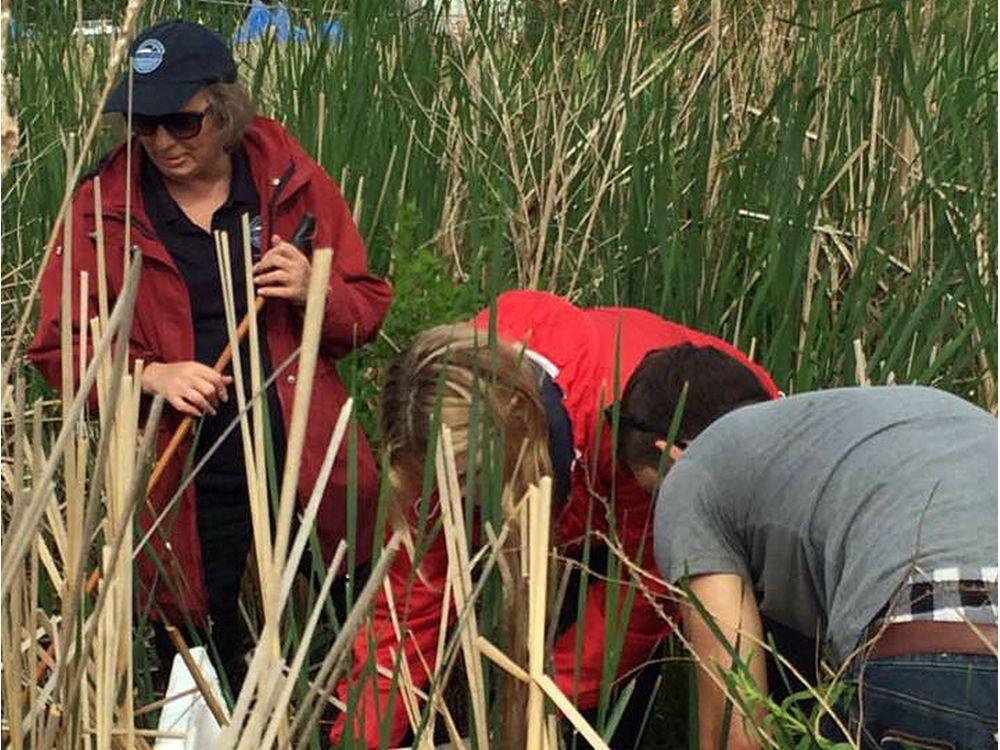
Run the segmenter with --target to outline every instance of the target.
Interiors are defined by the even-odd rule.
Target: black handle
[[[310,212],[306,211],[302,216],[290,242],[301,251],[311,251],[316,227],[316,217]]]

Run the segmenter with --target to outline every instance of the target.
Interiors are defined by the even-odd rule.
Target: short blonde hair
[[[240,82],[232,83],[217,82],[206,85],[203,91],[211,108],[211,114],[218,119],[222,133],[221,138],[223,147],[228,151],[235,149],[241,142],[245,131],[255,115],[256,111],[255,106],[245,86]]]

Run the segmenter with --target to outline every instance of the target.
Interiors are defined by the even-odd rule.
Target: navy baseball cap
[[[141,32],[130,46],[129,59],[133,73],[133,112],[140,115],[160,116],[177,112],[202,86],[217,82],[234,83],[237,76],[236,65],[227,44],[219,34],[201,25],[179,20],[172,20],[151,27]],[[128,105],[128,73],[119,80],[104,108],[104,112],[126,112]]]

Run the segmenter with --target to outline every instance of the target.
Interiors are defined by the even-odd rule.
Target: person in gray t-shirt
[[[667,581],[708,573],[737,573],[753,584],[761,613],[807,636],[824,632],[832,659],[839,664],[856,647],[866,628],[898,588],[912,575],[951,568],[976,572],[997,565],[996,526],[983,522],[997,512],[997,422],[988,413],[944,392],[918,387],[825,390],[739,409],[713,424],[694,441],[660,487],[656,512],[656,560]]]
[[[848,679],[857,679],[863,667],[864,742],[874,746],[895,733],[950,742],[956,747],[996,747],[997,421],[988,413],[952,395],[924,387],[849,388],[817,392],[748,406],[727,402],[724,381],[707,390],[698,381],[720,377],[712,361],[693,362],[680,350],[660,363],[660,384],[687,381],[697,398],[683,408],[676,436],[645,434],[666,457],[669,468],[658,492],[654,533],[657,564],[668,583],[684,582],[730,641],[726,645],[693,609],[685,612],[685,631],[701,663],[730,665],[732,645],[738,643],[756,680],[765,689],[761,616],[825,643],[831,664],[848,666]],[[716,676],[701,668],[698,676],[701,747],[717,747],[726,700]],[[680,395],[661,388],[622,402],[627,421],[662,425]],[[729,748],[759,746],[755,732],[736,718],[730,723]],[[618,438],[626,463],[650,463],[626,449],[641,437]],[[709,393],[722,400],[712,408]]]

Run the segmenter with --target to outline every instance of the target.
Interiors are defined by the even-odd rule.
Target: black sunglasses
[[[146,137],[155,135],[158,128],[163,127],[174,139],[183,140],[194,138],[200,133],[204,119],[211,109],[210,106],[200,112],[183,111],[160,116],[153,116],[132,114],[132,129],[135,134]]]

